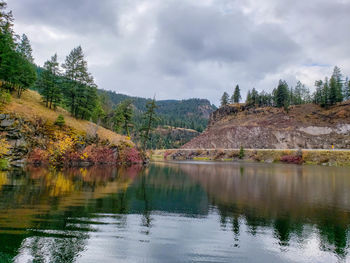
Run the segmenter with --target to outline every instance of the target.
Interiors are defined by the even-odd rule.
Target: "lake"
[[[350,262],[349,250],[350,202],[350,168],[249,163],[197,163],[192,162],[172,163],[153,163],[149,167],[133,166],[128,168],[96,167],[85,169],[71,169],[60,171],[31,167],[21,170],[0,173],[0,262],[198,262]]]

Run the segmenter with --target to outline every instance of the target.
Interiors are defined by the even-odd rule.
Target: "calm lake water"
[[[349,248],[350,206],[350,168],[270,164],[194,163],[158,163],[145,168],[135,166],[125,169],[118,169],[109,167],[69,170],[58,172],[40,168],[29,168],[25,170],[0,174],[0,262],[219,262],[350,262]]]

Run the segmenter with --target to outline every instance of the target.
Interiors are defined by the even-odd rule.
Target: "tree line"
[[[280,80],[277,87],[271,93],[263,91],[259,92],[254,88],[248,91],[245,102],[246,106],[253,107],[276,107],[288,109],[290,105],[297,105],[310,103],[314,103],[323,107],[328,107],[340,102],[350,99],[350,82],[348,78],[344,78],[339,67],[335,66],[331,78],[326,77],[325,80],[317,80],[315,83],[316,90],[312,95],[310,89],[299,81],[297,83],[295,87],[290,87],[286,81]],[[221,98],[221,106],[240,102],[241,98],[239,86],[237,85],[230,99],[228,92],[224,92]]]
[[[0,0],[0,80],[1,96],[6,96],[5,93],[16,92],[18,97],[21,97],[23,92],[34,84],[36,80],[36,74],[34,62],[32,54],[32,50],[30,46],[29,41],[26,35],[19,36],[13,31],[14,19],[11,11],[6,10],[7,6],[6,2]]]
[[[66,57],[64,63],[60,64],[56,53],[46,61],[42,67],[35,65],[32,53],[32,49],[29,39],[25,34],[21,38],[13,31],[14,19],[11,11],[6,11],[7,5],[5,1],[0,0],[0,91],[1,99],[11,93],[16,92],[18,97],[21,97],[23,91],[29,88],[37,90],[42,96],[45,106],[50,109],[55,109],[59,106],[66,109],[76,118],[94,121],[95,123],[107,126],[107,123],[111,122],[112,129],[118,132],[123,132],[130,137],[131,120],[133,113],[132,101],[124,101],[117,106],[111,113],[106,110],[106,99],[97,93],[97,86],[92,75],[88,70],[88,64],[81,46],[74,48]],[[143,149],[147,146],[147,141],[157,119],[155,112],[156,107],[155,98],[146,104],[146,111],[140,116],[139,127],[135,132],[142,142]],[[5,89],[6,94],[2,94]]]

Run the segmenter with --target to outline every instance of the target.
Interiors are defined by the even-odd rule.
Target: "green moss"
[[[9,168],[9,164],[8,160],[4,159],[0,159],[0,171],[3,171],[8,169]]]

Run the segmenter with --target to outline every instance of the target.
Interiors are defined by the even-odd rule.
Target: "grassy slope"
[[[25,91],[19,100],[15,95],[12,99],[11,103],[7,105],[4,110],[5,113],[14,113],[20,115],[20,116],[29,120],[34,120],[39,118],[53,122],[55,121],[59,114],[63,115],[65,119],[66,125],[80,132],[85,132],[91,135],[95,134],[96,130],[99,137],[104,140],[109,140],[112,144],[117,144],[122,141],[126,141],[127,138],[112,131],[104,128],[93,123],[88,121],[75,119],[74,117],[71,117],[70,113],[63,109],[59,107],[56,111],[46,108],[42,102],[40,94],[31,90]]]

